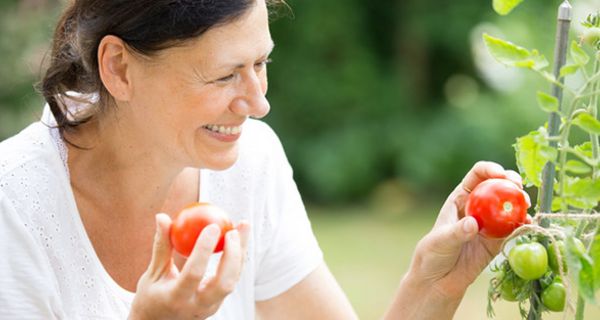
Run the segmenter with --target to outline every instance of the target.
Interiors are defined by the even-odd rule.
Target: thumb
[[[472,240],[478,234],[478,225],[476,220],[470,216],[466,216],[457,222],[441,228],[432,234],[431,247],[435,252],[446,254],[458,254],[464,244]]]
[[[153,249],[151,261],[148,268],[148,273],[153,281],[160,278],[170,263],[172,258],[172,246],[170,240],[170,233],[171,219],[166,213],[160,213],[155,216],[156,226],[156,233],[154,239]]]

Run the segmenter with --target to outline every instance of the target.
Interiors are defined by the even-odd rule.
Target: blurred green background
[[[271,30],[276,46],[269,69],[271,113],[265,119],[278,133],[284,145],[328,262],[363,319],[375,319],[380,316],[406,268],[415,244],[431,226],[444,198],[477,160],[494,160],[507,168],[516,169],[512,145],[516,138],[541,125],[547,116],[536,107],[535,90],[549,90],[544,81],[529,73],[505,68],[492,60],[481,43],[481,33],[487,32],[530,48],[537,48],[551,60],[558,0],[528,0],[507,17],[498,17],[491,8],[491,0],[457,0],[448,2],[429,0],[288,0],[292,12],[283,9],[274,14]],[[43,102],[32,86],[40,77],[55,22],[65,0],[0,0],[0,141],[11,136],[40,116]],[[488,274],[484,274],[470,290],[455,319],[485,319]],[[573,37],[583,16],[600,7],[599,0],[576,0]],[[518,319],[516,306],[500,305],[497,319]],[[598,308],[590,306],[592,314],[588,318],[600,318]]]

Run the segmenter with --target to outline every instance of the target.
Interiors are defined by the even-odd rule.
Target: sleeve
[[[60,294],[54,281],[55,277],[46,256],[17,213],[11,205],[8,199],[0,192],[0,257],[0,308],[1,312],[0,319],[60,319],[65,318],[60,309]]]
[[[269,129],[271,140],[269,145],[273,146],[271,154],[269,173],[270,178],[266,186],[266,217],[271,220],[269,231],[265,237],[260,240],[262,246],[266,248],[259,261],[255,284],[255,300],[261,301],[270,299],[286,291],[302,280],[322,263],[323,255],[314,234],[299,192],[293,178],[293,171],[287,160],[280,142],[276,135]]]

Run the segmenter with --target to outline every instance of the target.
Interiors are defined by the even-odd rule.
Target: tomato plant
[[[526,230],[530,243],[517,243],[508,256],[510,268],[503,269],[505,273],[514,273],[528,281],[521,289],[530,288],[528,302],[519,299],[519,308],[523,319],[540,320],[544,310],[567,312],[566,292],[572,292],[567,285],[573,284],[578,294],[575,313],[575,320],[582,320],[587,302],[597,302],[596,296],[600,289],[600,215],[597,211],[600,201],[600,11],[589,14],[582,23],[576,39],[569,40],[571,24],[574,11],[569,1],[564,0],[557,9],[554,55],[552,63],[538,50],[525,48],[508,41],[484,34],[483,39],[491,55],[499,62],[507,66],[529,69],[551,84],[551,93],[539,91],[535,95],[540,109],[548,114],[548,122],[516,140],[515,146],[517,166],[526,186],[538,188],[538,195],[534,225],[521,229]],[[493,0],[493,9],[501,15],[507,15],[524,0]],[[490,289],[489,301],[493,301],[502,295],[502,289],[496,277]],[[555,243],[559,249],[561,260],[555,254]],[[573,75],[576,81],[565,81]],[[561,282],[561,278],[574,281]],[[542,259],[547,254],[549,261]],[[546,271],[546,262],[551,267]]]
[[[215,253],[221,252],[224,248],[225,236],[226,232],[234,228],[225,211],[218,207],[208,203],[200,203],[194,203],[188,206],[181,211],[174,220],[171,226],[170,233],[170,240],[175,250],[182,255],[188,257],[191,253],[198,237],[202,230],[207,226],[211,224],[215,224],[219,226],[221,233],[218,243],[214,250]]]
[[[476,219],[481,234],[489,238],[503,238],[511,234],[513,230],[526,222],[528,204],[524,193],[519,186],[509,180],[503,179],[488,179],[477,185],[469,195],[466,206],[466,214],[472,216]]]

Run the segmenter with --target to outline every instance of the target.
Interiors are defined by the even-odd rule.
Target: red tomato
[[[466,208],[466,214],[474,217],[477,221],[479,228],[481,234],[489,238],[503,238],[511,234],[513,230],[526,222],[528,204],[525,196],[522,190],[514,183],[505,179],[489,179],[479,183],[470,194],[467,201]]]
[[[193,203],[181,211],[172,223],[170,231],[170,239],[174,249],[182,255],[186,257],[190,255],[198,237],[202,230],[207,226],[214,223],[220,227],[221,233],[218,243],[214,251],[216,253],[222,251],[224,246],[224,237],[227,232],[234,228],[225,211],[218,207],[208,203]]]

